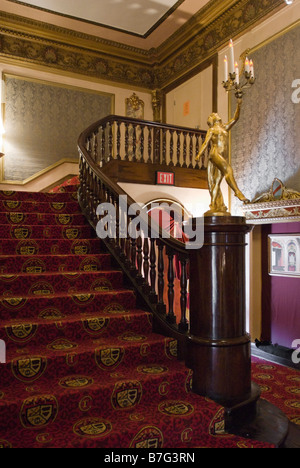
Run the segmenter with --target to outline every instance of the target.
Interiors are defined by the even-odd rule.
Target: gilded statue
[[[237,96],[237,107],[233,118],[228,123],[224,124],[218,113],[212,113],[209,117],[207,122],[209,127],[206,138],[196,158],[197,161],[202,157],[209,144],[211,144],[208,157],[208,183],[211,199],[210,210],[206,212],[204,216],[231,216],[226,206],[225,207],[223,196],[221,190],[221,184],[224,177],[229,186],[234,192],[237,197],[244,203],[249,203],[249,201],[239,189],[234,177],[232,168],[227,160],[229,133],[231,129],[239,119],[242,102],[242,98]]]

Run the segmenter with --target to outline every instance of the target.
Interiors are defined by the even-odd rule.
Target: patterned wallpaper
[[[45,83],[25,80],[9,76],[5,76],[6,102],[5,107],[4,176],[6,180],[17,180],[21,181],[65,158],[74,160],[78,158],[77,141],[80,133],[92,123],[112,113],[112,96],[93,93],[75,88],[61,87]]]
[[[292,102],[292,95],[296,90],[291,86],[296,79],[300,80],[300,24],[283,35],[266,44],[251,55],[255,64],[255,70],[256,82],[251,89],[246,90],[240,120],[232,130],[231,141],[231,149],[232,165],[239,187],[249,199],[253,200],[256,196],[270,189],[274,178],[279,178],[289,188],[300,191],[300,103]],[[233,214],[239,214],[240,203],[233,195],[231,210]],[[235,106],[234,101],[231,106]]]

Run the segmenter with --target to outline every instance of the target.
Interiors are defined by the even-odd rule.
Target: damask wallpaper
[[[300,24],[253,52],[251,56],[255,64],[256,83],[246,92],[243,103],[240,120],[232,130],[231,139],[231,160],[236,179],[240,188],[247,198],[252,200],[258,195],[269,190],[274,179],[278,178],[289,188],[300,191],[300,99],[295,99],[296,91],[292,86],[298,79],[300,87]],[[239,212],[240,203],[233,195],[231,210],[234,215]],[[235,103],[233,97],[231,104],[233,114]],[[300,92],[296,95],[300,96]]]
[[[12,76],[5,76],[5,105],[4,176],[5,180],[14,180],[22,181],[47,168],[62,159],[78,159],[77,141],[81,132],[94,122],[112,113],[113,95],[98,94],[75,88],[62,87],[42,82],[30,81]]]

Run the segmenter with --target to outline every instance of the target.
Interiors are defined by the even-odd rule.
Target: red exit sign
[[[174,186],[175,184],[175,173],[171,172],[165,172],[157,171],[156,174],[156,184],[159,185],[167,185]]]

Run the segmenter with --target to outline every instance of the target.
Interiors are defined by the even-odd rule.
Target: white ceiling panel
[[[21,0],[19,3],[69,17],[86,21],[113,28],[133,34],[145,36],[158,25],[163,18],[170,13],[184,1],[182,0],[87,0]]]

